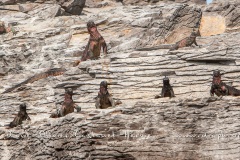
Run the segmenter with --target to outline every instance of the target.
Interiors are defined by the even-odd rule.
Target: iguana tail
[[[237,89],[231,86],[227,86],[228,90],[228,95],[236,96],[240,96],[240,90]]]
[[[138,51],[149,51],[161,49],[173,49],[175,45],[176,44],[162,44],[164,45],[155,46],[155,47],[141,48],[135,49]]]
[[[63,68],[52,68],[54,69],[49,69],[48,71],[41,73],[35,75],[20,83],[4,91],[2,94],[10,92],[19,87],[22,85],[29,83],[33,83],[33,82],[41,79],[46,78],[50,76],[56,76],[61,75],[67,70]]]

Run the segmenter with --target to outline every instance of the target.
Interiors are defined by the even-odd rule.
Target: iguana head
[[[198,36],[196,32],[192,32],[190,36],[192,38],[194,38]]]
[[[165,78],[163,78],[163,85],[169,85],[169,78],[165,76]]]
[[[214,72],[213,70],[213,76],[216,77],[221,77],[220,71],[219,70],[215,70]]]
[[[215,70],[214,72],[213,70],[213,84],[220,84],[221,82],[221,75],[219,70]]]
[[[107,81],[102,81],[100,84],[100,93],[102,94],[106,94],[107,92],[107,88],[108,86]]]
[[[20,111],[24,111],[25,113],[26,109],[26,103],[22,103],[22,105],[21,103],[19,107]]]
[[[190,37],[194,37],[201,36],[199,29],[193,29],[192,33],[191,33]]]
[[[87,28],[89,33],[95,32],[97,29],[97,28],[96,24],[92,21],[88,21],[87,24]]]
[[[65,90],[65,94],[72,95],[73,95],[73,91],[72,88],[66,88]]]

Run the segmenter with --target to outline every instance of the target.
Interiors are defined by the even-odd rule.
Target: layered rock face
[[[158,100],[153,103],[150,101],[141,101],[132,106],[118,107],[114,109],[90,111],[77,114],[73,113],[63,118],[51,120],[47,119],[43,121],[34,123],[31,127],[22,129],[7,130],[5,134],[1,132],[1,155],[4,155],[6,159],[23,159],[27,158],[32,159],[120,159],[129,160],[138,159],[142,160],[147,159],[153,160],[158,159],[237,159],[239,155],[238,153],[239,139],[238,125],[236,122],[239,117],[239,98],[228,98],[219,99],[214,98],[192,99],[167,99],[159,101]]]
[[[80,16],[75,16],[68,13],[67,9],[62,7],[58,10],[54,10],[55,5],[45,3],[22,3],[18,5],[5,5],[4,8],[21,9],[20,13],[16,11],[0,10],[1,20],[13,24],[18,33],[14,35],[10,33],[1,35],[0,52],[0,76],[1,82],[0,89],[1,93],[10,87],[23,81],[37,73],[43,72],[51,68],[63,67],[67,70],[63,75],[42,79],[19,87],[10,93],[0,94],[0,101],[2,120],[0,130],[0,152],[4,159],[139,159],[235,159],[239,157],[238,146],[239,130],[237,120],[239,116],[239,98],[231,97],[216,98],[209,95],[212,76],[212,71],[217,69],[221,70],[223,81],[239,89],[239,68],[240,56],[239,52],[240,34],[237,30],[223,29],[219,35],[208,30],[208,34],[197,37],[197,42],[201,47],[188,47],[173,51],[163,49],[144,51],[136,51],[136,48],[156,46],[175,42],[190,35],[192,31],[200,29],[200,33],[204,33],[203,27],[210,22],[203,22],[204,15],[215,12],[219,14],[230,13],[223,17],[226,28],[233,28],[239,26],[238,17],[233,18],[237,12],[237,2],[229,12],[222,10],[213,10],[221,5],[205,6],[202,10],[199,6],[176,3],[148,5],[149,6],[123,5],[119,2],[110,1],[115,5],[106,5],[102,4],[101,8],[84,8]],[[86,27],[87,20],[93,20],[98,26],[99,31],[106,41],[109,54],[96,60],[89,60],[81,63],[76,67],[72,67],[72,62],[80,58],[89,37]],[[73,99],[83,110],[79,113],[73,113],[58,119],[49,118],[50,114],[60,107],[64,99],[64,91],[65,87],[72,87],[74,91]],[[95,109],[94,103],[99,89],[99,85],[102,80],[107,80],[109,84],[109,91],[115,99],[121,100],[123,104],[111,109]],[[27,111],[32,121],[12,129],[6,129],[5,125],[9,124],[17,113],[19,104],[23,102],[27,102]],[[167,75],[177,97],[171,98],[154,99],[155,95],[160,94],[162,85],[162,79]],[[227,21],[228,15],[232,22],[232,26]],[[58,1],[63,5],[65,1]]]
[[[201,5],[206,4],[206,0],[89,0],[86,2],[86,6],[92,8],[96,7],[98,8],[106,6],[111,6],[128,5],[157,5],[161,4],[178,3],[182,3],[195,4],[199,4]]]
[[[213,0],[213,3],[218,3],[231,2],[235,3],[239,1],[237,0],[231,0],[227,1],[221,0]]]
[[[58,3],[65,11],[66,12],[73,15],[80,15],[85,4],[86,0],[66,0],[68,1],[64,0],[57,0]]]
[[[3,5],[2,8],[13,9],[15,9],[25,13],[30,12],[34,12],[35,14],[39,14],[39,11],[43,16],[43,14],[48,16],[48,12],[59,12],[54,15],[54,16],[65,15],[69,14],[72,15],[80,15],[85,4],[86,0],[31,0],[30,2],[26,0],[4,0],[0,2],[1,5]],[[12,5],[13,6],[8,6],[8,5]]]
[[[201,4],[206,4],[206,0],[142,0],[144,1],[138,0],[123,0],[122,2],[125,4],[129,4],[134,5],[138,4],[142,5],[149,4],[164,3],[169,2],[186,3],[190,3]]]
[[[239,32],[240,26],[240,9],[239,11],[240,6],[240,2],[236,1],[225,1],[223,2],[213,3],[209,5],[205,8],[205,11],[202,18],[202,23],[201,30],[203,35],[206,36],[224,33],[225,32]]]

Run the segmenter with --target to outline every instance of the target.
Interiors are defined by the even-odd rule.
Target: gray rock
[[[24,13],[9,11],[0,11],[2,18],[6,23],[17,22],[16,28],[20,31],[16,35],[6,34],[0,36],[0,78],[1,82],[0,92],[22,82],[36,74],[44,72],[51,68],[64,68],[68,71],[61,75],[47,77],[21,86],[6,94],[0,94],[0,112],[2,117],[0,132],[0,153],[6,159],[150,159],[239,159],[238,142],[232,135],[238,134],[239,102],[238,97],[211,97],[209,92],[212,79],[212,71],[218,69],[223,73],[222,78],[226,83],[240,89],[239,74],[239,45],[240,35],[237,29],[230,32],[209,36],[197,37],[197,42],[201,47],[188,47],[173,51],[159,49],[146,51],[136,51],[135,48],[143,46],[157,46],[163,43],[173,43],[189,35],[193,28],[199,28],[202,12],[217,13],[223,17],[235,17],[236,9],[229,7],[233,4],[221,6],[227,8],[226,12],[217,3],[214,9],[208,8],[203,12],[195,5],[188,5],[177,3],[159,4],[155,1],[141,1],[147,4],[154,3],[154,5],[134,6],[126,6],[111,0],[98,2],[103,4],[107,2],[107,7],[95,8],[85,8],[82,16],[57,16],[56,12],[63,9],[60,4],[48,4],[53,1],[30,3],[21,3]],[[99,31],[104,38],[109,48],[107,57],[102,55],[99,59],[82,62],[76,67],[71,67],[73,62],[80,59],[89,37],[86,27],[87,20],[93,20],[97,23]],[[108,88],[114,99],[121,100],[122,104],[110,109],[100,110],[95,109],[95,99],[99,90],[99,83],[105,79],[109,84]],[[60,107],[64,99],[64,91],[65,87],[72,87],[74,92],[73,100],[82,110],[57,119],[49,118],[50,114]],[[15,128],[7,130],[3,127],[11,122],[18,111],[18,105],[26,101],[31,122]],[[176,97],[170,99],[166,98],[154,99],[161,91],[162,81],[165,75],[167,75],[174,90]],[[26,7],[31,4],[38,5],[30,10]],[[233,21],[233,25],[238,25],[238,21]],[[12,137],[8,137],[11,130]],[[220,135],[229,135],[228,138]],[[219,13],[215,8],[220,8]]]
[[[66,12],[73,15],[80,15],[82,11],[85,4],[86,0],[66,0],[68,1],[64,0],[57,0],[58,2],[65,11]]]

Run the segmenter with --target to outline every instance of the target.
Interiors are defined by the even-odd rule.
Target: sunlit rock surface
[[[238,133],[239,101],[237,97],[225,97],[221,98],[211,97],[209,92],[212,78],[212,71],[217,69],[221,70],[223,82],[240,89],[239,72],[240,59],[239,46],[240,41],[238,7],[238,3],[231,2],[227,5],[220,3],[215,3],[207,6],[181,3],[156,3],[149,5],[128,5],[113,1],[101,2],[101,6],[90,5],[89,0],[79,16],[68,13],[59,3],[49,4],[45,2],[22,3],[6,2],[4,7],[12,10],[0,10],[0,17],[6,24],[11,23],[18,32],[15,36],[11,33],[0,35],[0,76],[1,82],[0,89],[1,93],[14,85],[22,82],[35,74],[46,71],[51,68],[63,67],[67,70],[63,75],[42,79],[22,86],[9,93],[0,95],[1,116],[0,139],[0,152],[4,159],[149,159],[237,159],[239,155]],[[72,67],[72,62],[80,58],[89,37],[86,27],[87,20],[92,20],[96,22],[99,31],[107,43],[109,54],[101,57],[97,60],[89,60],[81,63],[76,67]],[[202,37],[197,37],[197,43],[201,46],[186,47],[175,51],[163,50],[136,51],[136,48],[156,46],[160,44],[170,44],[189,36],[192,31],[199,29]],[[60,107],[64,97],[64,91],[65,87],[72,87],[75,93],[73,99],[83,110],[79,113],[75,112],[59,119],[49,119],[50,114]],[[94,100],[99,89],[99,85],[102,80],[107,80],[109,84],[109,91],[115,99],[121,100],[122,104],[114,108],[102,110],[95,109]],[[13,129],[6,129],[5,125],[9,124],[17,114],[19,103],[26,102],[31,121]],[[162,80],[165,75],[169,77],[175,93],[175,98],[154,99],[155,95],[160,94],[162,85]]]

